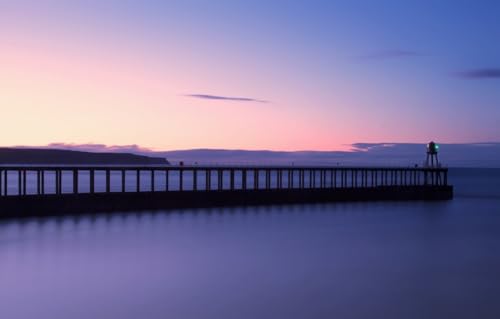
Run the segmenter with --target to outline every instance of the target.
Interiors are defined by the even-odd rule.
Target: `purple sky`
[[[391,1],[269,0],[241,1],[227,0],[211,1],[199,0],[87,1],[19,0],[0,4],[0,78],[3,131],[10,134],[0,134],[0,146],[25,145],[41,146],[60,141],[64,143],[122,145],[136,144],[159,151],[200,148],[342,151],[352,143],[367,142],[425,143],[433,139],[446,143],[475,143],[500,141],[500,46],[499,1]]]

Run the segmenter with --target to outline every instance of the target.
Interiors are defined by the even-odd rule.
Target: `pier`
[[[453,188],[448,183],[448,168],[357,167],[255,166],[84,166],[0,166],[0,218],[115,211],[246,205],[281,204],[346,201],[405,200],[447,200],[453,197]]]

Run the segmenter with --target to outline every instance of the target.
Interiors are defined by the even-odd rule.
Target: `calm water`
[[[0,319],[114,318],[348,318],[500,318],[500,170],[452,170],[450,180],[456,185],[456,199],[450,202],[370,203],[286,206],[179,211],[159,213],[128,214],[4,222],[0,226]]]

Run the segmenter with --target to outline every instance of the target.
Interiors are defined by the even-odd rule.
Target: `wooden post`
[[[247,189],[247,171],[248,170],[244,169],[242,171],[242,189],[245,190]]]
[[[126,173],[125,169],[122,169],[121,172],[121,192],[124,193],[126,189]]]
[[[59,184],[58,170],[56,170],[58,169],[54,170],[54,176],[55,190],[55,194],[59,194],[59,186],[58,182]]]
[[[270,174],[269,169],[266,169],[265,172],[265,189],[269,189],[269,184],[270,184],[269,180],[270,178]]]
[[[257,190],[259,189],[259,171],[258,169],[254,169],[254,189]]]
[[[230,169],[230,190],[234,190],[235,178],[235,174],[234,169]]]
[[[136,192],[140,192],[140,184],[141,176],[140,176],[141,174],[140,169],[137,169],[136,172]]]
[[[217,169],[217,191],[218,191],[222,190],[223,186],[222,183],[223,185],[222,181],[223,179],[222,177],[223,171],[220,170],[222,169]]]
[[[169,191],[169,171],[167,168],[165,171],[165,191]]]
[[[60,187],[61,178],[58,176],[62,173],[60,171],[56,169],[56,194],[60,194],[60,193],[61,185]]]
[[[95,173],[94,169],[92,169],[89,171],[90,175],[90,182],[89,180],[90,186],[90,193],[93,194],[95,193]]]
[[[151,188],[150,186],[151,192],[155,192],[155,173],[154,169],[151,169],[151,173],[150,171],[151,177],[150,176],[151,180]]]
[[[8,170],[5,170],[4,173],[4,193],[6,197],[8,194]]]
[[[210,169],[206,169],[205,172],[206,176],[205,177],[205,190],[208,191],[210,190]]]
[[[179,170],[179,190],[182,191],[183,191],[183,175],[184,171],[181,167]]]
[[[198,174],[196,169],[193,169],[193,190],[196,191],[198,189],[197,184],[197,176]]]
[[[18,169],[18,195],[21,195],[21,191],[22,185],[21,186],[22,181],[21,176],[21,171],[22,170]]]
[[[63,189],[62,180],[63,170],[59,170],[59,194],[62,194],[62,187]]]
[[[281,189],[282,185],[282,173],[281,169],[277,169],[276,172],[277,176],[277,180],[276,185],[277,183],[277,189]]]
[[[37,176],[36,180],[37,182],[36,191],[37,195],[40,195],[40,171],[41,170],[37,169]]]
[[[73,194],[77,194],[78,192],[78,171],[77,169],[73,169]]]
[[[105,171],[106,177],[106,193],[109,193],[110,191],[110,169],[106,169]]]
[[[41,194],[45,194],[45,170],[42,170],[41,173]]]
[[[25,168],[23,171],[23,195],[26,195],[27,188],[26,184],[27,178],[27,172]]]

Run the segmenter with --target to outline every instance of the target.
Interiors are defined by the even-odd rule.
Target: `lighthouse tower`
[[[441,166],[439,162],[438,157],[439,145],[432,141],[431,142],[427,144],[427,152],[426,167],[435,168],[439,167]]]

